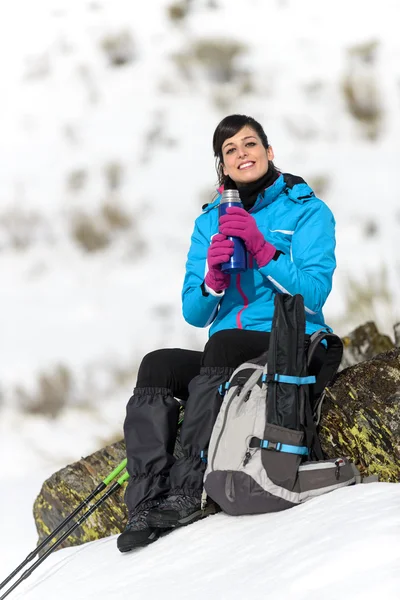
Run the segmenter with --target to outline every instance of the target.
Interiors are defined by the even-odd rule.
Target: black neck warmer
[[[267,172],[262,177],[255,181],[245,185],[237,186],[242,203],[245,210],[248,211],[253,207],[259,194],[274,183],[280,174],[274,167],[270,165]],[[228,181],[224,184],[226,188],[230,187]]]

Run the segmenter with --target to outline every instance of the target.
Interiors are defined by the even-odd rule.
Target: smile
[[[255,162],[251,161],[250,161],[243,163],[237,167],[241,170],[247,169],[252,167],[253,165],[254,167]]]

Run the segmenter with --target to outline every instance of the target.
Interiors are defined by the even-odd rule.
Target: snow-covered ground
[[[122,600],[156,600],[160,598],[175,600],[204,600],[247,600],[255,597],[294,600],[374,600],[378,597],[387,600],[398,600],[400,584],[400,487],[396,484],[374,483],[342,489],[285,512],[267,515],[235,517],[219,514],[167,535],[147,548],[122,555],[117,550],[115,536],[77,547],[61,550],[48,558],[10,597],[37,600],[56,598],[60,600],[108,600],[113,597]],[[25,558],[21,549],[20,558]]]

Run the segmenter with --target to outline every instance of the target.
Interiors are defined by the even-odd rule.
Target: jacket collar
[[[289,199],[297,203],[301,204],[306,201],[315,196],[313,191],[304,180],[300,177],[285,173],[280,175],[272,185],[265,189],[264,193],[260,193],[254,205],[249,212],[254,213],[271,204],[278,199],[282,192],[286,194]],[[212,202],[203,206],[203,212],[207,212],[219,205],[223,187],[218,189],[219,194],[216,199]]]
[[[259,194],[256,201],[254,205],[249,212],[253,213],[257,212],[262,209],[274,202],[279,196],[285,187],[285,182],[282,173],[275,181],[273,184],[266,188],[263,192]]]

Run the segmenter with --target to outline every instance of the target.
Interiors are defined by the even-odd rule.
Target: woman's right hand
[[[205,283],[207,287],[218,293],[222,292],[229,287],[230,279],[230,275],[226,274],[221,271],[221,265],[226,262],[228,262],[233,253],[234,249],[233,241],[229,240],[224,234],[216,234],[212,239],[211,245],[209,247],[207,254],[208,271],[205,278]]]

